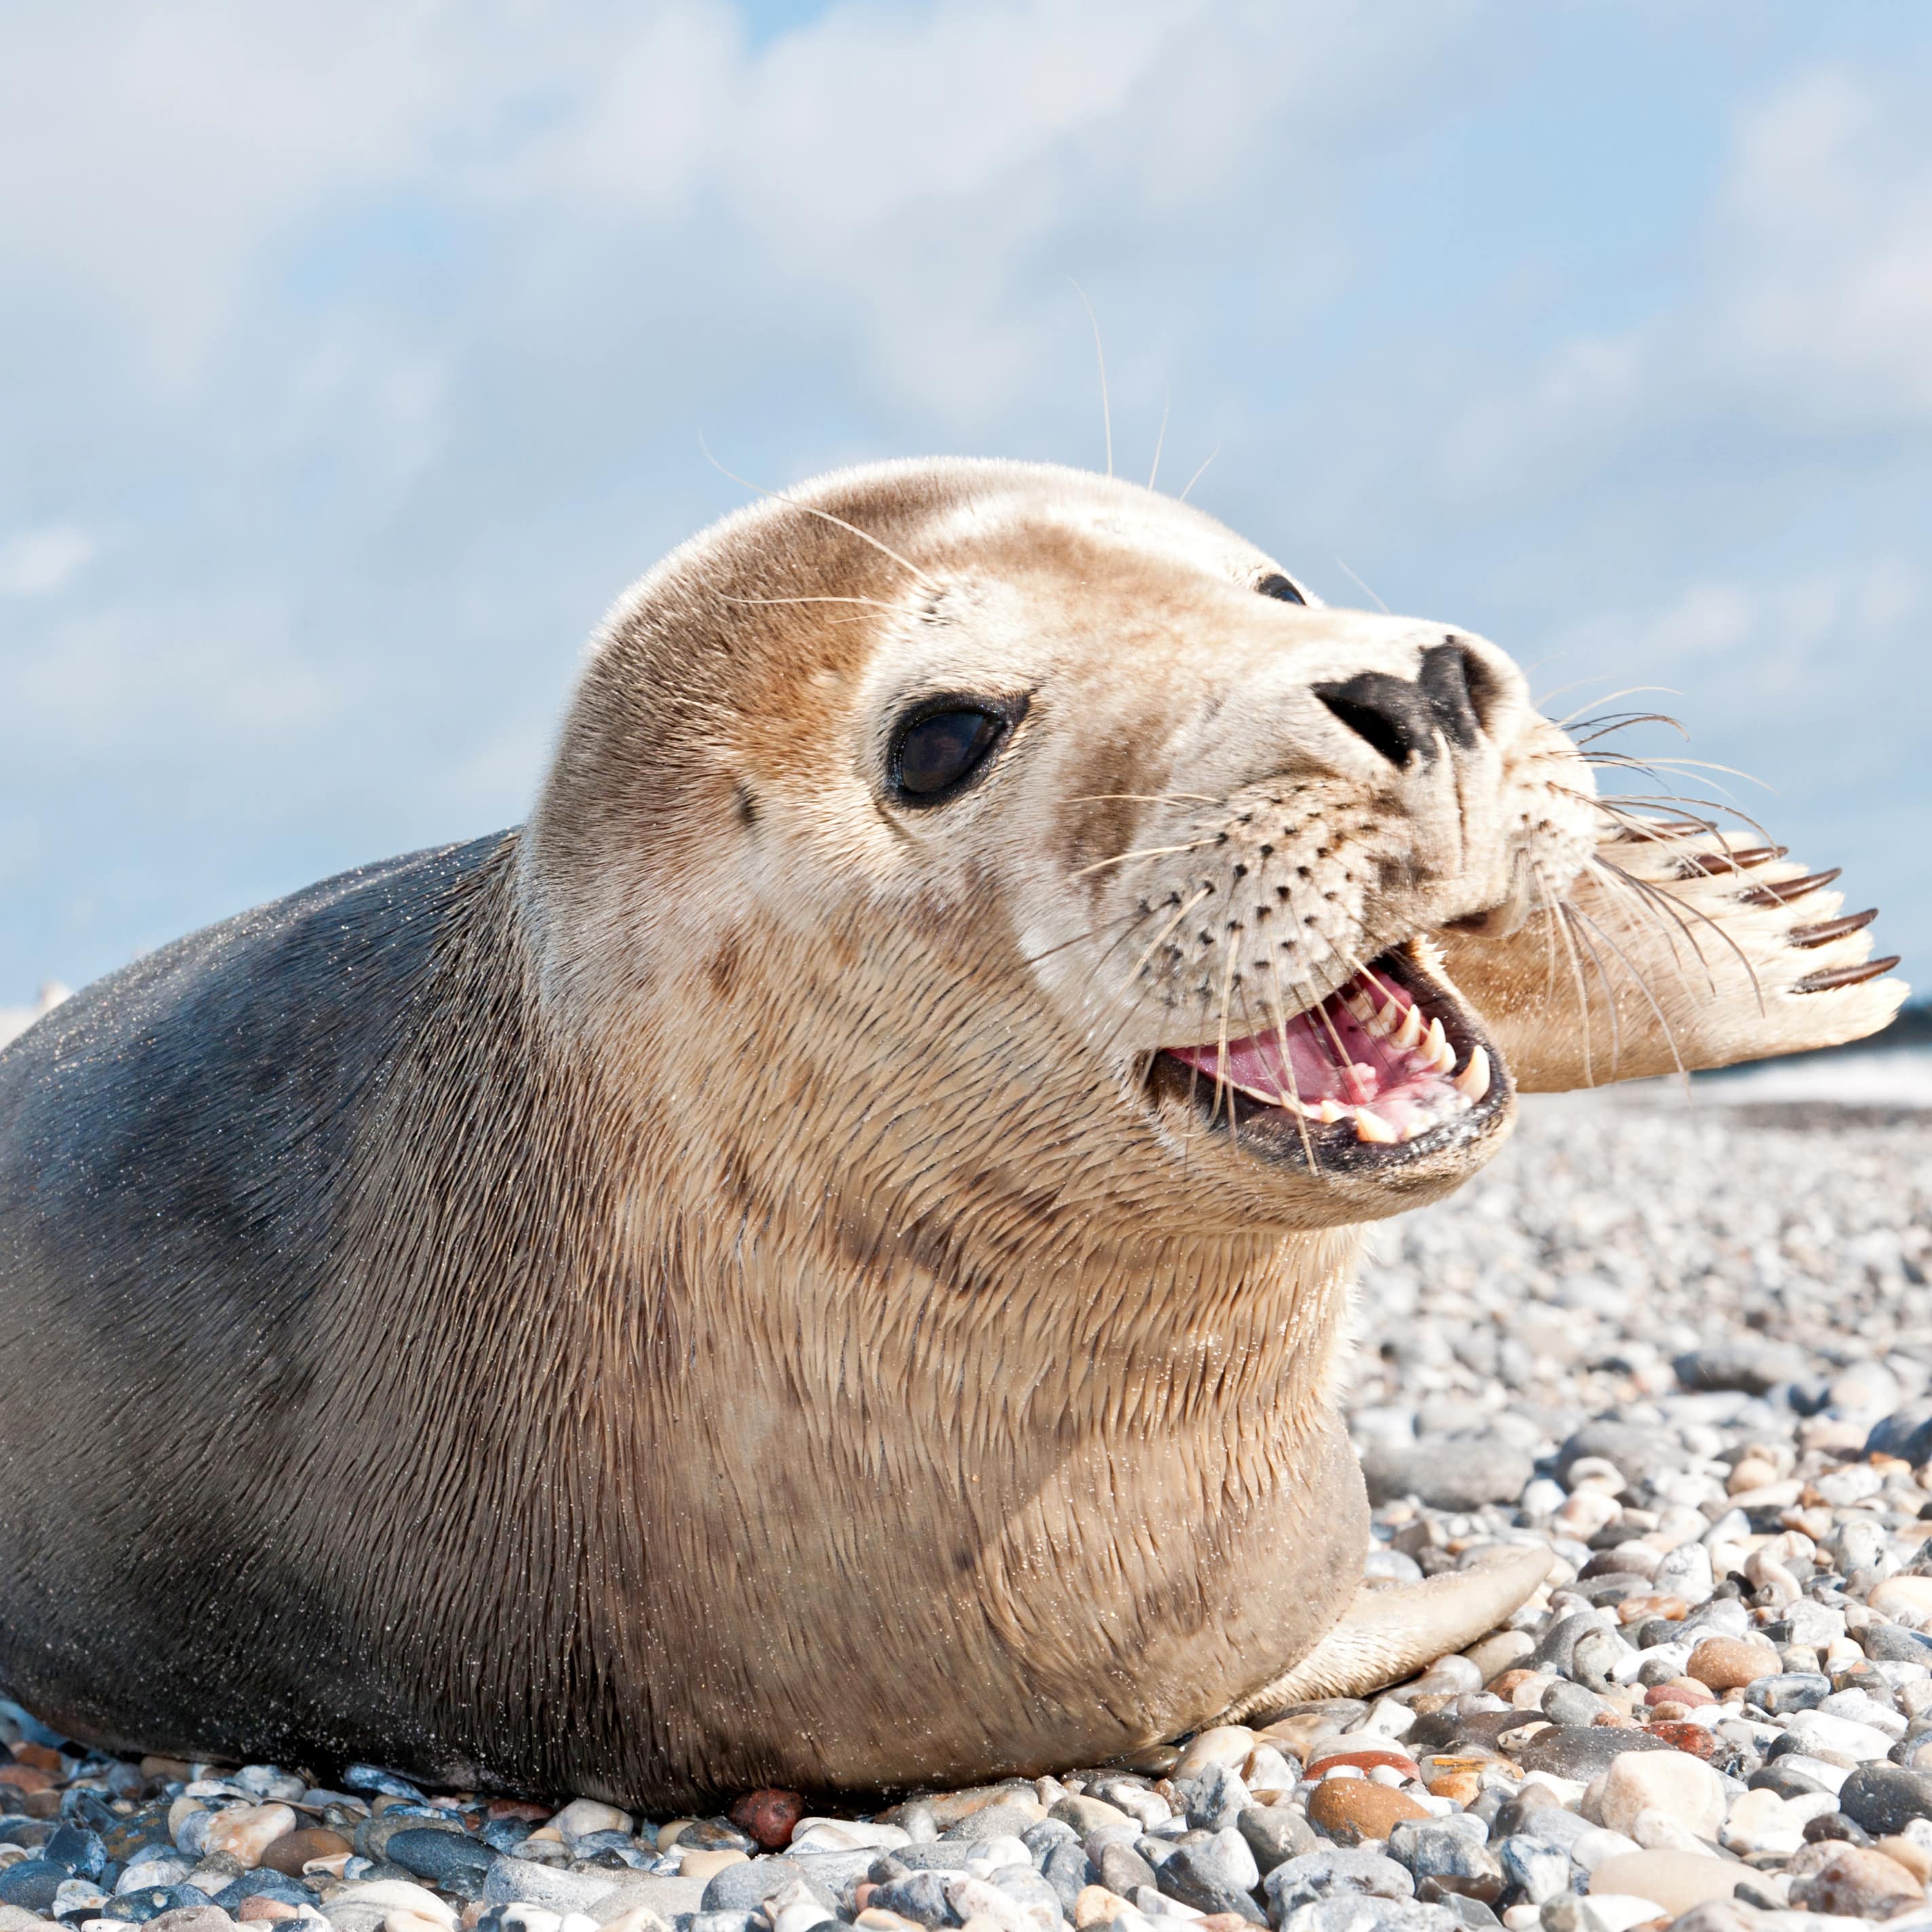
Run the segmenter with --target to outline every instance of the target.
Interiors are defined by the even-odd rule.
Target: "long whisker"
[[[1160,467],[1171,404],[1171,394],[1164,395],[1163,407],[1154,458],[1147,487],[1150,494],[1154,490]]]
[[[1220,452],[1220,446],[1217,445],[1198,466],[1180,493],[1177,500],[1184,502],[1193,488]]]
[[[1217,805],[1223,801],[1212,795],[1173,792],[1150,794],[1118,794],[1082,795],[1068,800],[1070,803],[1123,801],[1160,803],[1189,802],[1198,802]]]
[[[1390,608],[1376,592],[1338,555],[1334,555],[1333,560],[1337,567],[1357,585],[1386,614],[1390,614]]]
[[[1572,904],[1569,910],[1600,936],[1622,964],[1649,1006],[1664,1036],[1678,1072],[1684,1081],[1687,1094],[1689,1090],[1689,1074],[1664,1012],[1654,995],[1646,979],[1599,924],[1588,914]]]
[[[1214,888],[1208,884],[1184,902],[1163,926],[1136,963],[1127,981],[1130,986],[1137,985],[1141,974],[1160,946],[1195,908],[1210,896]]]
[[[1140,849],[1119,854],[1080,868],[1069,875],[1070,879],[1078,879],[1102,869],[1141,859],[1186,853],[1215,843],[1213,838],[1204,838],[1184,844]]]
[[[734,605],[758,606],[833,604],[860,604],[880,610],[897,611],[904,607],[888,601],[856,596],[797,596],[780,597],[746,597],[716,592],[720,602]]]
[[[1288,1040],[1286,1022],[1276,948],[1270,946],[1267,952],[1272,984],[1274,1016],[1282,1062],[1290,1095],[1294,1103],[1293,1111],[1306,1160],[1312,1172],[1320,1172],[1320,1165],[1305,1115],[1300,1110],[1300,1100]]]
[[[1108,388],[1101,334],[1093,306],[1080,284],[1070,275],[1068,278],[1087,310],[1094,335],[1100,384],[1106,458],[1106,476],[1111,479],[1114,472],[1113,452],[1111,427],[1111,413]]]
[[[902,566],[928,589],[936,590],[942,587],[921,568],[878,538],[836,514],[800,501],[784,492],[769,490],[734,473],[717,460],[700,434],[699,442],[708,460],[729,479],[764,497],[784,502],[792,507],[842,529]]]
[[[1614,1081],[1621,1061],[1621,1027],[1615,988],[1587,932],[1576,924],[1576,909],[1566,902],[1559,903],[1558,913],[1571,927],[1588,952],[1605,996],[1611,1033],[1609,1076]]]
[[[1675,688],[1660,686],[1637,686],[1624,688],[1589,702],[1607,705],[1627,697],[1654,692],[1670,695],[1682,695],[1681,691]],[[1546,693],[1533,700],[1538,710],[1548,698],[1560,694],[1562,691],[1576,688],[1578,685],[1589,681],[1586,679],[1580,679]],[[1566,729],[1588,708],[1582,706],[1562,719],[1552,721],[1561,729]]]
[[[1569,959],[1577,997],[1586,1087],[1595,1087],[1591,1026],[1587,988],[1568,922],[1559,916],[1551,922],[1558,938],[1562,942]]]
[[[1604,715],[1579,722],[1582,725],[1596,728],[1580,738],[1572,733],[1573,740],[1580,749],[1600,739],[1644,723],[1657,723],[1672,728],[1688,741],[1690,734],[1680,721],[1668,714],[1653,712]]]
[[[1143,907],[1089,927],[1072,937],[1032,956],[1024,956],[1020,963],[1025,967],[1035,964],[1084,940],[1093,938],[1115,926],[1128,922],[1137,922],[1151,915],[1150,909]]]

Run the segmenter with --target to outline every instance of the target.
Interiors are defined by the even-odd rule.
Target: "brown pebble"
[[[1672,1702],[1692,1707],[1708,1705],[1716,1701],[1709,1688],[1694,1679],[1685,1677],[1668,1680],[1666,1683],[1648,1688],[1645,1694],[1645,1702],[1654,1706]]]
[[[43,1768],[17,1761],[0,1767],[0,1787],[26,1794],[46,1792],[52,1790],[56,1778]]]
[[[1648,1736],[1661,1739],[1679,1751],[1703,1760],[1709,1760],[1714,1754],[1716,1740],[1714,1732],[1706,1726],[1690,1721],[1663,1721],[1644,1726]]]
[[[1932,1851],[1911,1840],[1894,1835],[1877,1838],[1873,1847],[1915,1874],[1922,1884],[1932,1879]]]
[[[788,1845],[793,1828],[806,1810],[802,1795],[783,1788],[765,1787],[742,1795],[732,1804],[728,1814],[730,1822],[748,1834],[766,1851],[776,1851]]]
[[[141,1757],[139,1767],[144,1778],[152,1780],[173,1780],[188,1781],[194,1775],[192,1766],[186,1761],[164,1756],[150,1754]]]
[[[23,1793],[10,1808],[32,1819],[46,1820],[58,1817],[62,1799],[59,1791],[50,1789]]]
[[[246,1922],[266,1922],[298,1918],[298,1908],[286,1901],[258,1894],[243,1900],[233,1914],[237,1920]]]
[[[1682,1621],[1688,1614],[1689,1605],[1686,1600],[1674,1595],[1645,1594],[1624,1598],[1617,1607],[1619,1624],[1628,1625],[1655,1618],[1672,1622]]]
[[[260,1858],[261,1866],[292,1877],[300,1878],[308,1861],[341,1856],[353,1850],[352,1842],[343,1834],[326,1827],[304,1827],[295,1829],[271,1841]]]
[[[1490,1694],[1508,1701],[1519,1687],[1539,1673],[1520,1666],[1516,1666],[1505,1670],[1485,1687]]]
[[[1310,1822],[1336,1842],[1350,1846],[1368,1838],[1385,1839],[1395,1825],[1409,1819],[1429,1819],[1432,1814],[1415,1798],[1396,1789],[1366,1778],[1331,1778],[1324,1780],[1309,1797],[1306,1812]]]
[[[12,1755],[17,1762],[47,1772],[57,1778],[63,1775],[64,1768],[60,1753],[50,1747],[32,1742],[22,1742],[12,1747]]]
[[[1916,1875],[1893,1859],[1874,1849],[1847,1845],[1834,1850],[1816,1870],[1794,1881],[1790,1889],[1791,1904],[1799,1909],[1851,1917],[1883,1919],[1923,1901],[1923,1886]]]
[[[1779,1665],[1775,1654],[1765,1647],[1737,1639],[1714,1637],[1704,1640],[1692,1651],[1685,1674],[1713,1690],[1722,1690],[1741,1687],[1778,1670]]]
[[[1210,1913],[1198,1919],[1189,1922],[1192,1932],[1252,1932],[1252,1923],[1239,1914],[1232,1912]]]
[[[486,1816],[490,1822],[506,1820],[526,1821],[540,1825],[554,1814],[549,1808],[528,1801],[504,1798],[490,1798],[486,1807]]]

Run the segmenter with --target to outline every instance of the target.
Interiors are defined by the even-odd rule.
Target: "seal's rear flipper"
[[[1330,1696],[1366,1696],[1404,1679],[1424,1666],[1472,1643],[1501,1624],[1534,1593],[1549,1571],[1552,1552],[1540,1545],[1510,1547],[1497,1558],[1469,1570],[1444,1573],[1419,1582],[1362,1588],[1353,1604],[1312,1652],[1286,1673],[1234,1704],[1216,1721],[1232,1724],[1268,1716],[1298,1702]]]

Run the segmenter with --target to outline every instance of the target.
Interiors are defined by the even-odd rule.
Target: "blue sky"
[[[1193,496],[1343,602],[1358,572],[1389,604],[1477,628],[1516,652],[1561,709],[1628,684],[1668,685],[1699,756],[1754,771],[1774,789],[1743,794],[1804,858],[1838,864],[1910,971],[1932,947],[1929,530],[1932,520],[1932,13],[1892,4],[1220,4],[1162,0],[814,5],[335,3],[320,10],[169,1],[0,10],[0,1006],[52,976],[77,984],[178,933],[362,860],[517,821],[532,795],[584,638],[624,584],[742,495],[702,454],[773,486],[856,458],[958,450],[1100,464],[1102,440],[1084,286],[1104,332],[1120,467],[1144,475],[1166,410],[1163,480],[1173,488],[1212,454]]]

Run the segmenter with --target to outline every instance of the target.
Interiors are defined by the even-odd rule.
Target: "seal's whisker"
[[[1212,795],[1174,792],[1148,794],[1114,794],[1080,795],[1068,800],[1070,804],[1096,802],[1141,802],[1157,803],[1196,802],[1214,805],[1225,803],[1225,800]]]
[[[1217,445],[1198,467],[1180,494],[1178,501],[1184,502],[1192,488],[1219,454],[1220,446]]]
[[[1578,922],[1577,909],[1566,901],[1558,903],[1558,912],[1589,956],[1605,998],[1610,1033],[1609,1077],[1614,1081],[1622,1056],[1621,1022],[1613,985],[1587,931]]]
[[[829,511],[803,502],[784,492],[766,489],[732,472],[716,459],[700,435],[698,441],[709,461],[728,478],[758,495],[786,503],[791,507],[847,531],[907,570],[926,587],[935,591],[942,587],[920,567],[870,532]]]
[[[1303,1108],[1289,1047],[1285,1001],[1282,998],[1279,968],[1274,950],[1270,948],[1268,956],[1272,983],[1274,1016],[1282,1063],[1293,1106],[1292,1109],[1310,1172],[1318,1173],[1322,1168]]]
[[[1031,966],[1087,940],[1093,938],[1115,926],[1130,922],[1136,923],[1151,915],[1150,909],[1138,908],[1113,919],[1097,922],[1068,938],[1031,956],[1022,956],[1020,963],[1024,966]]]
[[[1336,554],[1333,559],[1336,566],[1369,596],[1384,614],[1390,614],[1389,605]]]
[[[1136,962],[1126,982],[1129,988],[1137,987],[1141,976],[1154,954],[1192,910],[1213,893],[1212,884],[1203,886],[1198,892],[1181,904],[1170,920],[1165,924]]]
[[[1593,855],[1590,862],[1600,868],[1613,873],[1642,894],[1645,899],[1675,914],[1694,920],[1708,926],[1730,946],[1751,981],[1762,1016],[1766,1011],[1762,984],[1748,955],[1724,925],[1698,908],[1682,902],[1650,882],[1640,879],[1598,855]],[[1707,976],[1711,976],[1712,992],[1718,991],[1714,977],[1709,976],[1708,963],[1706,961]],[[1692,943],[1701,960],[1704,958],[1701,947],[1696,947],[1694,937]]]
[[[1592,1032],[1587,986],[1568,922],[1559,916],[1550,922],[1568,956],[1576,994],[1585,1087],[1593,1088],[1597,1084],[1594,1076]]]
[[[1688,1092],[1689,1073],[1667,1018],[1649,986],[1647,978],[1598,922],[1580,909],[1572,905],[1570,909],[1575,916],[1597,933],[1622,963],[1649,1006],[1663,1033],[1678,1072]]]
[[[1655,722],[1671,727],[1688,741],[1690,735],[1687,728],[1674,716],[1657,711],[1602,715],[1578,721],[1580,727],[1594,727],[1586,736],[1576,737],[1573,731],[1572,736],[1580,749],[1604,737],[1644,723]]]
[[[1186,853],[1216,842],[1212,839],[1199,839],[1188,844],[1140,849],[1120,854],[1079,868],[1069,875],[1070,879],[1078,879],[1107,868],[1144,858]]]
[[[1154,458],[1147,486],[1150,494],[1154,490],[1158,475],[1171,404],[1171,394],[1164,394],[1163,407]]]
[[[1101,392],[1106,461],[1106,476],[1111,479],[1114,473],[1109,392],[1101,335],[1094,307],[1081,284],[1070,275],[1067,278],[1080,297],[1088,314],[1094,336]]]
[[[1675,688],[1660,686],[1638,686],[1623,688],[1588,702],[1607,705],[1627,697],[1654,692],[1670,695],[1681,695],[1682,692]],[[1548,700],[1591,680],[1580,679],[1538,695],[1532,702],[1539,711]],[[1550,721],[1560,730],[1565,730],[1588,708],[1587,704],[1562,718]]]
[[[836,604],[863,605],[881,610],[897,611],[903,607],[892,602],[857,596],[818,595],[776,597],[746,597],[715,592],[721,602],[735,605],[757,606]]]

